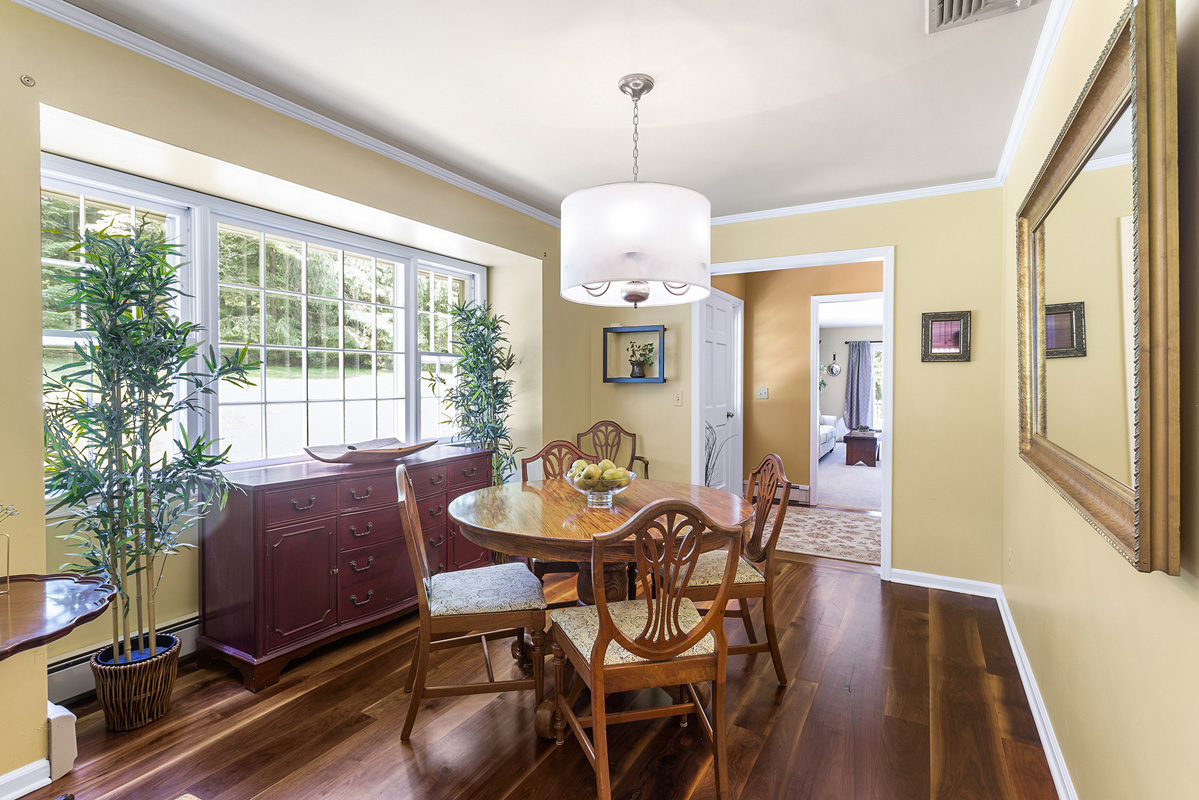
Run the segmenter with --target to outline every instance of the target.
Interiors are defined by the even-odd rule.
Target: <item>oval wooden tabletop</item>
[[[660,499],[683,499],[697,505],[716,523],[727,526],[741,526],[752,520],[753,508],[744,499],[726,491],[695,485],[662,481],[636,480],[624,491],[614,497],[612,509],[588,508],[585,495],[560,479],[490,486],[465,494],[451,501],[449,515],[470,541],[498,552],[552,560],[586,562],[591,559],[591,536],[616,529],[647,504]],[[718,547],[726,540],[713,534],[708,550]],[[614,560],[623,560],[619,551],[613,551]]]

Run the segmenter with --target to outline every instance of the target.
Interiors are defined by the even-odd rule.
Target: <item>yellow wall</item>
[[[822,376],[827,385],[819,397],[819,411],[821,415],[843,416],[845,403],[845,388],[847,376],[845,369],[848,359],[847,341],[882,341],[883,333],[881,326],[822,328],[820,332],[820,363],[827,365],[833,363],[834,353],[842,370],[836,377],[826,372]]]
[[[1194,310],[1199,307],[1199,228],[1189,223],[1199,212],[1199,22],[1199,2],[1179,1],[1179,68],[1183,310],[1183,484],[1182,575],[1138,574],[1017,455],[1014,216],[1125,5],[1123,0],[1074,2],[1004,191],[1004,357],[1003,368],[1004,558],[1003,586],[1079,797],[1089,800],[1191,798],[1199,792],[1194,760],[1199,744],[1199,685],[1194,676],[1199,660],[1199,504],[1192,501],[1197,487],[1196,367],[1199,350]]]
[[[781,456],[789,479],[800,486],[809,484],[810,444],[813,417],[810,408],[812,371],[811,358],[811,296],[883,291],[883,262],[869,262],[750,273],[746,275],[745,352],[745,432],[743,450],[745,475],[768,453],[774,452]],[[758,387],[768,388],[768,398],[760,401],[755,394]]]
[[[712,287],[738,298],[744,300],[746,291],[746,276],[743,272],[729,275],[714,275],[711,280]]]
[[[713,227],[713,259],[715,263],[882,246],[895,246],[895,290],[893,472],[893,567],[991,582],[999,582],[1002,527],[1001,463],[1002,353],[1002,285],[1003,243],[1011,227],[1003,222],[1001,189],[960,194]],[[921,363],[920,358],[921,312],[972,310],[973,355],[970,363]],[[797,302],[792,311],[799,326],[808,318],[809,310]],[[786,357],[807,360],[806,353],[787,352]]]
[[[1127,485],[1131,485],[1131,447],[1125,364],[1125,331],[1131,337],[1132,320],[1124,320],[1120,219],[1133,213],[1133,177],[1131,164],[1083,172],[1050,213],[1043,226],[1045,246],[1045,303],[1085,302],[1087,356],[1046,359],[1047,432],[1050,439]]]
[[[0,171],[0,235],[7,247],[0,273],[7,308],[0,318],[0,418],[5,419],[4,457],[0,459],[0,501],[17,504],[22,516],[5,523],[4,532],[14,535],[14,571],[43,572],[47,562],[47,533],[42,515],[39,280],[38,264],[39,104],[45,104],[192,151],[542,260],[541,269],[518,267],[510,277],[495,269],[489,279],[496,308],[511,320],[511,339],[523,360],[516,373],[517,390],[525,401],[514,420],[518,444],[537,448],[546,429],[572,428],[589,418],[589,399],[583,377],[588,356],[584,339],[542,342],[542,327],[562,324],[574,310],[558,298],[557,229],[228,93],[209,84],[6,1],[0,2]],[[5,724],[0,727],[0,775],[45,757],[45,649],[41,649],[0,662],[0,700]],[[174,577],[164,589],[163,619],[195,610],[195,559],[186,555],[167,567]],[[57,653],[103,641],[105,621],[54,646]],[[83,82],[79,77],[96,71],[102,64],[103,82]],[[570,393],[541,389],[552,381],[575,387]],[[52,569],[60,563],[58,542],[49,545]],[[36,78],[36,87],[27,89],[16,79],[24,73]]]

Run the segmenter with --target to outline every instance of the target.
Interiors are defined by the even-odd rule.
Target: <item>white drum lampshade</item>
[[[657,306],[697,302],[710,295],[710,244],[711,204],[704,195],[685,187],[653,182],[623,182],[592,187],[575,192],[566,197],[561,206],[561,297],[582,304],[625,307],[638,305]]]

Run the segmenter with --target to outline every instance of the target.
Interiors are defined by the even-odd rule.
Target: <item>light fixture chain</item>
[[[637,183],[639,174],[638,157],[639,159],[639,147],[638,149],[639,135],[638,129],[639,121],[639,100],[634,97],[633,104],[633,148],[632,152],[633,158],[633,181]]]

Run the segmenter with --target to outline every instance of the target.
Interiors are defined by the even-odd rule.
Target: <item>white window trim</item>
[[[139,200],[136,206],[181,216],[179,240],[188,259],[180,279],[188,296],[181,311],[185,319],[195,319],[205,328],[206,344],[219,351],[219,305],[217,291],[217,226],[219,222],[260,229],[272,234],[367,254],[404,264],[404,348],[406,376],[405,441],[415,442],[420,430],[420,353],[417,348],[417,315],[415,311],[418,266],[467,276],[476,302],[487,303],[487,268],[472,263],[323,224],[305,220],[188,189],[44,152],[41,157],[42,184],[103,199],[106,193]],[[205,395],[200,402],[208,413],[208,432],[219,439],[219,410],[216,395]],[[236,463],[247,466],[292,461],[305,457],[301,454]],[[196,434],[194,416],[188,422],[190,436]],[[58,340],[58,331],[45,334]]]

